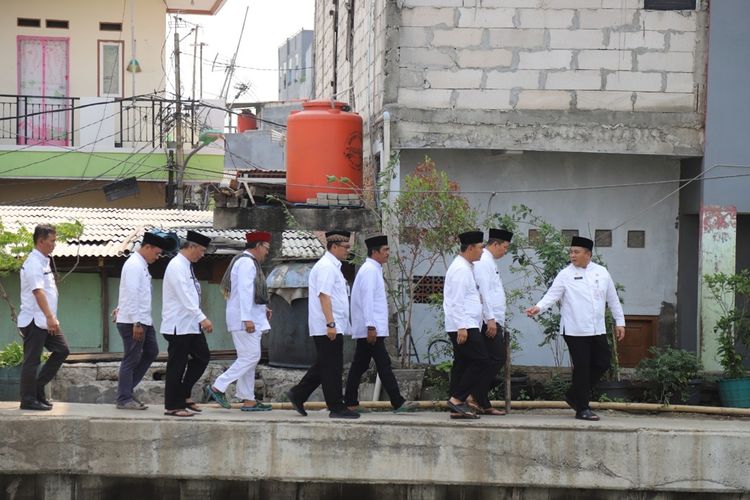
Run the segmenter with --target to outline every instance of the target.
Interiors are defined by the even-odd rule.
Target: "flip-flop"
[[[251,412],[260,411],[271,411],[272,407],[269,405],[261,403],[257,403],[257,404],[253,406],[249,406],[243,405],[240,408],[241,411]]]
[[[185,404],[187,410],[189,410],[198,413],[202,412],[202,411],[195,402],[189,402]]]
[[[459,413],[453,412],[450,413],[450,418],[453,419],[476,419],[481,418],[477,415],[470,416],[466,415],[463,415]]]
[[[478,418],[478,416],[471,411],[466,403],[461,403],[457,404],[453,403],[448,399],[447,405],[450,409],[457,413],[462,415],[467,418]]]
[[[185,418],[183,417],[190,417],[194,416],[194,414],[187,411],[187,410],[183,409],[180,409],[176,410],[171,410],[165,411],[165,415],[169,416]]]

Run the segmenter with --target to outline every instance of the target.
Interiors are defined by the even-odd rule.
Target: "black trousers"
[[[312,336],[317,355],[316,361],[308,370],[298,384],[290,389],[295,398],[303,402],[307,400],[312,393],[318,386],[322,385],[326,405],[331,412],[340,411],[345,408],[342,397],[343,353],[343,335],[338,333],[334,341],[325,336]]]
[[[576,336],[562,335],[568,347],[573,366],[572,385],[567,396],[572,399],[579,410],[588,408],[592,390],[610,367],[611,353],[606,334],[590,336]]]
[[[173,334],[163,334],[168,343],[168,357],[165,384],[165,410],[171,410],[184,409],[186,405],[186,399],[190,398],[193,387],[203,374],[210,361],[210,353],[204,333],[179,335]]]
[[[365,338],[356,339],[356,346],[353,360],[348,375],[344,401],[347,406],[355,406],[359,405],[358,391],[362,375],[369,367],[371,359],[374,359],[377,372],[394,409],[399,408],[405,401],[400,392],[396,378],[393,373],[391,365],[391,360],[385,346],[384,337],[377,337],[375,344],[369,344]]]
[[[39,328],[33,321],[28,326],[19,329],[23,336],[23,347],[24,357],[21,370],[20,391],[21,404],[29,404],[44,398],[44,388],[53,378],[70,352],[67,342],[63,334],[50,335],[48,330]],[[45,347],[51,352],[50,356],[40,371],[38,369],[41,362],[40,358]]]
[[[484,341],[491,364],[486,382],[486,387],[482,387],[480,393],[474,394],[473,395],[479,405],[483,408],[490,408],[491,406],[488,395],[498,380],[499,374],[505,363],[506,356],[504,339],[505,331],[500,327],[497,328],[497,334],[493,337],[488,337],[486,333],[487,325],[484,324],[481,331],[481,335]]]
[[[454,362],[451,374],[450,396],[465,402],[470,394],[480,394],[484,391],[488,391],[490,377],[492,376],[492,365],[482,334],[478,328],[470,328],[467,339],[463,344],[457,344],[457,332],[447,332],[452,341],[454,352]]]

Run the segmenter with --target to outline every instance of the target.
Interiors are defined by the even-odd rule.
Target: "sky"
[[[207,44],[203,48],[203,97],[209,99],[218,97],[225,78],[225,64],[230,61],[237,45],[246,8],[249,7],[246,25],[236,60],[237,66],[228,95],[227,102],[233,102],[237,93],[235,85],[242,82],[250,88],[236,100],[241,102],[277,100],[278,96],[278,47],[302,29],[314,29],[314,0],[227,0],[221,10],[214,16],[185,15],[181,17],[191,23],[199,24],[198,41]],[[192,95],[192,67],[194,35],[191,31],[192,25],[183,25],[177,28],[181,38],[181,84],[184,96]],[[167,52],[166,59],[170,75],[174,75],[173,56]],[[174,22],[170,19],[168,29],[171,48]],[[199,70],[196,70],[196,80],[199,79]],[[196,82],[196,95],[200,85]],[[173,89],[173,76],[170,80]]]

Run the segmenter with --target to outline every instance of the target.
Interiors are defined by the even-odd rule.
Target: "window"
[[[123,50],[124,42],[120,41],[106,41],[100,40],[98,47],[98,91],[100,97],[123,97]]]
[[[414,303],[428,304],[433,302],[430,299],[439,294],[442,295],[443,291],[445,278],[442,276],[413,276],[413,282],[417,285],[414,292]]]
[[[612,231],[608,230],[597,229],[595,232],[595,246],[600,247],[612,247]]]
[[[37,27],[37,28],[41,27],[41,20],[39,19],[23,18],[17,18],[17,26],[22,27]]]
[[[644,7],[645,10],[696,10],[696,0],[645,0]]]
[[[627,238],[627,246],[630,248],[645,248],[645,231],[641,230],[635,230],[631,231],[628,231]]]
[[[529,229],[528,232],[528,241],[531,245],[535,245],[536,244],[541,243],[541,241],[538,229]]]
[[[579,231],[575,229],[562,229],[561,232],[566,244],[569,244],[570,240],[574,237],[579,236]]]
[[[46,22],[46,27],[48,28],[63,29],[68,29],[69,27],[69,22],[66,20],[55,20],[47,19]]]
[[[122,30],[122,23],[101,22],[100,21],[99,26],[100,31],[108,31],[121,32]]]

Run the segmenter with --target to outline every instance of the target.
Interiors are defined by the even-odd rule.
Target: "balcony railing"
[[[106,101],[87,100],[83,98],[0,94],[0,144],[13,145],[50,145],[80,147],[93,147],[138,148],[145,146],[163,148],[167,141],[173,140],[176,121],[174,101],[158,97],[117,99]],[[183,139],[186,144],[196,145],[199,137],[204,106],[197,102],[183,101],[182,109]]]

